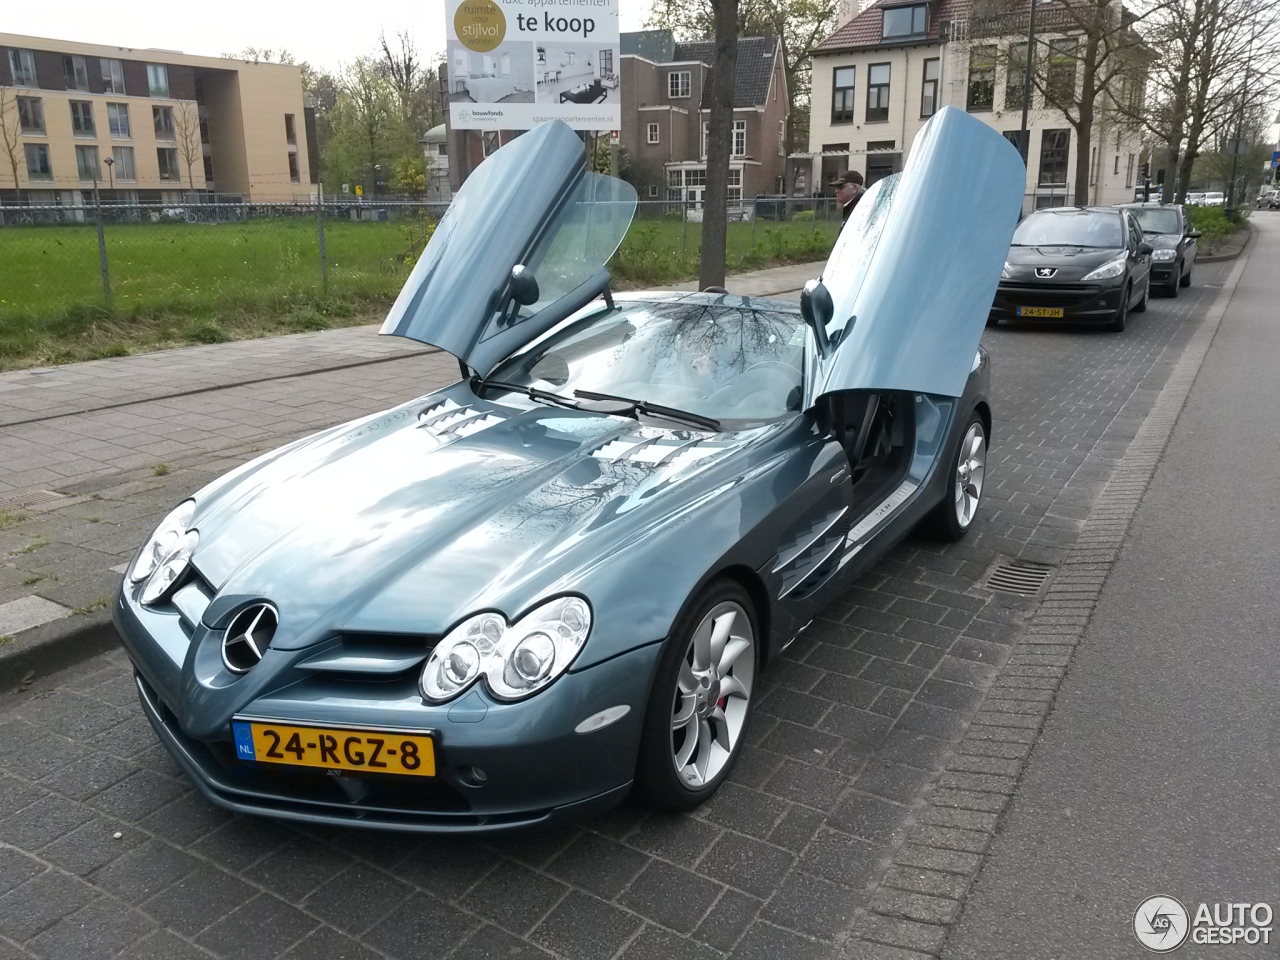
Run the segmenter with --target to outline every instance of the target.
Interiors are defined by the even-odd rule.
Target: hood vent
[[[425,408],[418,415],[418,426],[426,431],[441,444],[451,440],[472,435],[490,427],[504,422],[505,418],[488,411],[474,409],[468,404],[459,404],[450,398],[445,399]]]
[[[728,441],[703,435],[694,435],[651,427],[639,426],[626,435],[612,439],[592,452],[593,457],[611,462],[635,462],[659,465],[672,463],[687,464],[720,454],[735,445],[735,441]]]

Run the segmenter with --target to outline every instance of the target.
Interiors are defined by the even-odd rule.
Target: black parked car
[[[1027,216],[1017,227],[988,321],[993,326],[1001,320],[1026,319],[1066,321],[1103,321],[1112,331],[1123,331],[1130,307],[1137,312],[1145,311],[1150,293],[1151,244],[1147,242],[1131,210],[1116,207],[1100,208],[1069,207],[1039,210]]]
[[[1176,297],[1180,287],[1190,287],[1193,266],[1196,258],[1200,233],[1192,228],[1181,205],[1148,203],[1125,205],[1135,216],[1147,241],[1153,248],[1151,267],[1151,282],[1169,296]]]

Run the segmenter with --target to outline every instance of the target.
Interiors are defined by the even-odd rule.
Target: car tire
[[[1179,295],[1179,290],[1182,284],[1182,265],[1180,261],[1176,266],[1176,276],[1163,286],[1163,294],[1168,297],[1176,299]]]
[[[1179,282],[1179,285],[1184,288],[1189,288],[1191,284],[1192,274],[1192,269],[1188,269],[1185,274],[1183,274]]]
[[[666,642],[650,693],[642,733],[635,780],[636,792],[649,806],[667,810],[689,810],[708,800],[728,777],[744,743],[760,661],[760,638],[754,604],[746,590],[734,580],[723,578],[712,581],[685,608]]]
[[[980,503],[985,481],[985,467],[987,459],[987,434],[985,424],[980,414],[974,409],[969,417],[948,462],[950,482],[947,496],[935,506],[926,519],[927,530],[940,539],[956,542],[963,538],[971,527]]]
[[[1132,308],[1133,312],[1142,313],[1146,312],[1150,297],[1151,289],[1150,278],[1149,275],[1144,288],[1144,293],[1139,303]]]
[[[1114,317],[1107,326],[1107,329],[1112,332],[1122,332],[1125,330],[1128,312],[1128,307],[1131,291],[1127,285],[1122,294],[1121,301]]]

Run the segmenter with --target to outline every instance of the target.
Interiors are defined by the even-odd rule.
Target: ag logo
[[[491,0],[463,0],[456,10],[454,17],[454,28],[459,41],[470,50],[482,53],[493,51],[504,40],[506,27],[505,16],[500,7]]]
[[[1173,951],[1186,940],[1189,930],[1189,916],[1184,906],[1176,899],[1166,896],[1156,896],[1147,899],[1138,907],[1133,920],[1134,933],[1141,944],[1154,952],[1163,953]]]

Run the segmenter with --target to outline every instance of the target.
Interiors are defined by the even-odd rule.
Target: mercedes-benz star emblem
[[[237,613],[226,630],[222,644],[222,660],[227,669],[236,674],[245,674],[261,661],[273,637],[279,622],[278,612],[270,603],[255,603]]]
[[[1038,267],[1035,271],[1037,278],[1052,278],[1056,273],[1056,268],[1050,267]]]

